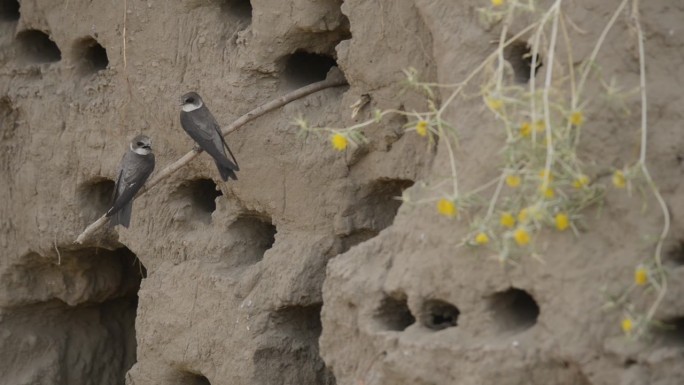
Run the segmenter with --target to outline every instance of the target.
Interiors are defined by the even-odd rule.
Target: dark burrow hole
[[[531,48],[528,43],[520,41],[514,42],[504,49],[504,57],[510,64],[513,70],[515,82],[523,84],[529,82],[532,65],[532,55]],[[537,52],[534,75],[537,75],[539,69],[542,65],[542,61],[541,56]]]
[[[341,254],[346,252],[354,246],[369,240],[377,236],[379,232],[374,230],[368,229],[360,229],[352,232],[339,238],[338,243],[335,248],[335,254]]]
[[[77,190],[77,196],[78,210],[81,216],[88,221],[93,221],[105,213],[110,207],[112,203],[115,184],[113,180],[105,178],[95,178],[80,185]]]
[[[432,330],[442,330],[451,327],[457,326],[457,323],[460,312],[456,306],[444,301],[431,299],[423,303],[421,310],[421,324],[426,327]]]
[[[336,61],[331,56],[312,53],[302,51],[298,51],[293,54],[285,58],[285,65],[283,75],[286,89],[295,89],[320,81],[325,80],[327,74],[330,69],[337,66]]]
[[[540,311],[538,304],[530,294],[523,290],[512,288],[502,292],[496,293],[489,298],[489,307],[493,314],[495,322],[497,323],[501,331],[511,331],[520,332],[529,328],[536,324]]]
[[[234,240],[231,247],[230,254],[231,264],[236,265],[252,265],[262,260],[265,252],[273,247],[277,230],[269,216],[259,213],[249,212],[239,216],[228,228],[228,232]]]
[[[47,63],[56,62],[61,60],[61,52],[55,42],[51,40],[47,34],[41,31],[35,30],[26,30],[21,32],[17,36],[17,41],[19,45],[21,58],[28,63]]]
[[[278,309],[271,314],[267,328],[268,332],[264,339],[265,343],[257,349],[253,357],[256,377],[259,384],[310,384],[331,385],[335,384],[334,376],[326,367],[319,353],[319,340],[322,329],[320,316],[322,304],[312,304],[310,305],[294,305]]]
[[[653,332],[655,339],[655,341],[658,345],[670,347],[675,347],[684,349],[684,317],[677,317],[675,318],[667,319],[661,322],[658,326],[654,327]]]
[[[201,374],[188,371],[185,371],[180,374],[179,379],[179,384],[186,385],[211,385],[211,384],[207,377]]]
[[[221,9],[224,14],[235,17],[237,19],[242,22],[251,23],[252,18],[252,14],[253,8],[250,0],[224,0],[221,4]]]
[[[210,179],[202,178],[183,182],[178,188],[174,194],[177,199],[181,200],[184,205],[189,205],[189,212],[186,212],[186,218],[195,221],[199,221],[207,224],[211,223],[211,215],[216,209],[216,198],[222,196],[222,192],[218,190],[215,182]]]
[[[365,188],[361,195],[360,205],[365,213],[371,217],[374,224],[373,230],[379,232],[393,224],[396,215],[402,203],[401,199],[403,191],[412,186],[415,181],[404,179],[378,179]]]
[[[684,240],[676,240],[676,244],[671,248],[667,254],[666,262],[670,265],[677,266],[684,266]]]
[[[77,64],[78,70],[83,74],[89,74],[106,69],[109,63],[108,56],[105,48],[94,39],[90,37],[79,40],[74,47],[74,60]]]
[[[16,0],[0,0],[0,21],[17,21],[20,17],[20,3]]]
[[[391,296],[387,296],[382,299],[375,313],[374,318],[381,326],[384,330],[397,331],[402,331],[411,325],[415,323],[415,318],[408,307],[406,295],[401,293]]]
[[[67,384],[87,383],[98,384],[123,384],[127,373],[136,361],[136,338],[135,321],[138,303],[138,293],[145,269],[132,251],[125,247],[114,250],[89,247],[78,250],[62,250],[60,264],[56,255],[49,258],[33,253],[22,258],[22,265],[15,266],[9,280],[4,279],[3,286],[18,287],[29,285],[44,297],[41,302],[9,308],[3,311],[3,330],[8,332],[2,342],[8,346],[20,346],[24,353],[35,359],[19,363],[9,370],[18,373],[37,373],[59,367],[59,382]],[[17,378],[7,374],[6,378]]]
[[[344,253],[354,246],[373,238],[393,223],[399,208],[402,203],[400,199],[404,190],[410,187],[414,184],[413,180],[382,178],[363,186],[358,194],[358,202],[350,212],[351,216],[349,217],[357,228],[348,234],[340,237],[333,251],[337,254]]]

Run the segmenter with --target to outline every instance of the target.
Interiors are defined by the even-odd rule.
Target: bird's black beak
[[[149,150],[151,150],[151,145],[145,145],[141,147]]]

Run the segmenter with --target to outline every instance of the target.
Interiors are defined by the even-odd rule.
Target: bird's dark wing
[[[119,192],[122,188],[122,177],[124,160],[126,156],[126,154],[124,154],[117,173],[117,178],[114,190],[112,196],[112,207],[114,204],[114,202],[116,202],[119,196]],[[109,214],[109,211],[106,213]]]
[[[204,106],[192,112],[181,112],[181,124],[183,128],[195,142],[221,165],[235,171],[239,171],[239,167],[235,158],[222,135],[218,124],[209,110]],[[232,161],[227,158],[225,148],[231,156]]]
[[[135,196],[142,187],[151,174],[154,169],[155,163],[154,155],[150,154],[145,156],[136,154],[129,151],[124,157],[122,163],[122,167],[119,178],[117,182],[115,199],[112,206],[105,216],[109,217],[116,213],[129,203]]]

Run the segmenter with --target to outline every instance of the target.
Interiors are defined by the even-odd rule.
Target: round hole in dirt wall
[[[672,266],[676,267],[680,266],[684,266],[684,240],[680,239],[670,248],[667,254],[665,259],[666,263]]]
[[[26,30],[21,32],[17,36],[17,42],[19,45],[19,54],[21,59],[27,63],[33,64],[37,64],[57,62],[61,60],[61,51],[53,40],[44,32],[36,30]]]
[[[252,12],[253,10],[251,2],[248,0],[224,0],[221,5],[221,9],[224,14],[239,21],[240,23],[250,24],[252,19]]]
[[[97,72],[106,69],[109,63],[107,52],[105,48],[93,38],[88,37],[78,40],[74,47],[74,60],[77,64],[77,67],[80,73],[85,75]]]
[[[399,293],[392,296],[387,296],[382,299],[375,313],[374,318],[383,330],[397,331],[403,331],[411,325],[415,323],[415,318],[408,307],[406,294]]]
[[[20,16],[20,3],[16,0],[0,0],[0,21],[11,22],[19,20]]]
[[[231,264],[236,265],[252,265],[262,260],[266,252],[274,246],[277,229],[268,215],[254,212],[247,212],[239,216],[228,228],[228,232],[235,240],[231,246],[230,257]]]
[[[511,288],[502,292],[496,293],[489,298],[489,307],[498,326],[501,331],[507,331],[520,332],[530,328],[536,324],[540,311],[538,304],[530,294],[523,290],[515,288]]]
[[[179,379],[179,384],[188,385],[211,385],[211,384],[207,377],[201,374],[187,371],[185,371],[180,374]]]
[[[212,214],[216,209],[216,198],[222,196],[222,192],[218,189],[216,184],[213,180],[206,178],[187,180],[183,182],[172,195],[175,200],[180,203],[183,208],[189,209],[185,214],[186,219],[197,221],[208,224],[211,223],[211,218]]]
[[[115,182],[110,179],[100,177],[96,177],[81,184],[77,189],[77,200],[79,213],[87,220],[94,220],[105,213],[110,207],[113,201],[113,197],[115,186]]]
[[[285,64],[283,74],[286,89],[295,89],[320,81],[325,80],[327,74],[330,69],[337,66],[336,61],[330,56],[302,51],[298,51],[284,58]]]
[[[528,83],[532,75],[536,75],[539,69],[542,65],[542,61],[541,56],[537,52],[535,63],[536,70],[532,71],[532,50],[528,43],[520,41],[515,41],[504,49],[504,56],[513,69],[513,74],[515,82],[521,84]]]
[[[655,337],[654,342],[661,346],[677,348],[684,350],[684,317],[676,317],[660,321],[657,326],[653,328],[653,333]]]
[[[421,324],[429,329],[437,331],[456,326],[460,312],[457,307],[447,302],[440,300],[431,299],[424,302],[421,311]]]

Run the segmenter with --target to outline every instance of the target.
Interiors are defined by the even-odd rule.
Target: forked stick
[[[222,129],[222,133],[224,136],[251,121],[267,113],[283,106],[293,101],[327,88],[342,86],[348,84],[346,80],[341,76],[331,76],[329,79],[311,84],[300,88],[256,108],[243,115],[228,126]],[[182,157],[162,170],[143,187],[137,195],[136,198],[144,194],[157,184],[171,175],[198,156],[201,151],[193,149]],[[103,215],[97,220],[91,224],[76,238],[75,243],[81,244],[97,230],[101,228],[109,219]]]

